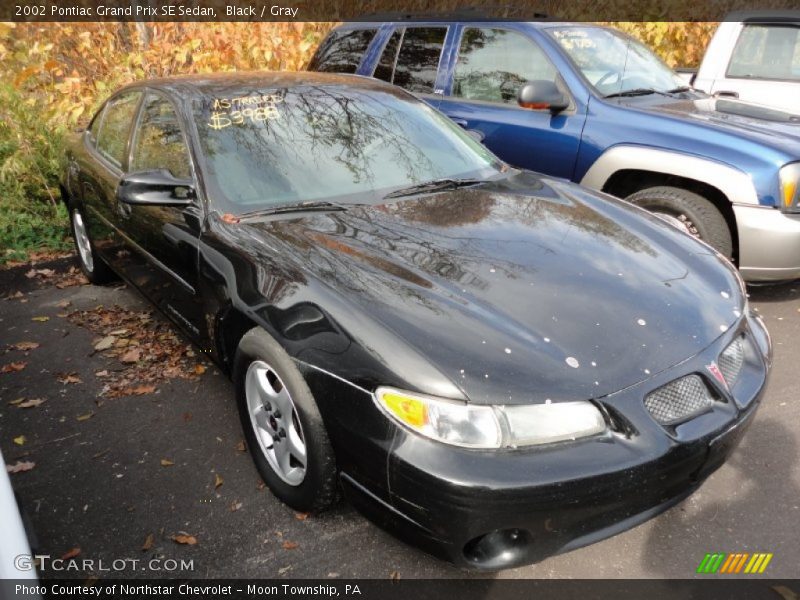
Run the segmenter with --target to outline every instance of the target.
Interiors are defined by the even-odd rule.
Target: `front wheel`
[[[697,194],[680,188],[665,186],[658,186],[641,190],[627,197],[626,200],[650,211],[675,225],[680,229],[708,243],[723,255],[730,259],[733,254],[733,245],[731,233],[725,218],[712,202]]]
[[[317,405],[304,379],[292,360],[279,344],[262,329],[254,328],[245,334],[239,344],[234,363],[233,376],[241,422],[252,458],[262,478],[276,497],[294,509],[306,512],[319,512],[331,506],[336,500],[336,469],[334,455]]]
[[[71,228],[77,252],[81,270],[91,283],[97,285],[106,283],[114,279],[114,274],[102,259],[98,256],[90,237],[88,228],[82,212],[78,207],[71,207],[70,212],[70,218]]]

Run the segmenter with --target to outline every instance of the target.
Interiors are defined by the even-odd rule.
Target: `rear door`
[[[440,67],[447,62],[445,53],[448,37],[452,35],[451,27],[443,24],[418,24],[403,26],[396,26],[386,40],[372,69],[366,74],[398,86],[412,93],[434,107],[438,107],[443,91],[443,79]]]
[[[724,72],[713,83],[710,92],[722,95],[737,95],[740,99],[774,106],[793,112],[800,112],[800,23],[744,23]]]
[[[104,260],[117,269],[126,252],[126,247],[115,226],[118,216],[119,205],[116,199],[116,188],[127,162],[129,137],[142,95],[141,91],[133,90],[120,93],[112,97],[94,119],[84,135],[84,143],[87,150],[86,159],[80,166],[79,185],[84,208],[84,215],[95,247]]]
[[[198,247],[204,212],[197,200],[193,205],[186,207],[148,206],[121,204],[117,224],[130,248],[130,255],[123,268],[127,277],[193,337],[200,337],[204,331],[200,300],[197,293],[198,273]],[[154,91],[148,91],[144,97],[132,136],[128,172],[132,173],[164,169],[198,189],[186,136],[176,108],[166,96]]]
[[[573,175],[583,127],[586,117],[585,107],[578,105],[573,99],[568,109],[554,116],[547,110],[523,109],[517,105],[517,92],[529,80],[549,80],[555,82],[570,97],[569,91],[552,63],[538,44],[525,32],[500,26],[462,24],[458,26],[453,53],[444,75],[444,95],[437,107],[462,127],[480,132],[484,144],[501,158],[512,165],[570,179]]]

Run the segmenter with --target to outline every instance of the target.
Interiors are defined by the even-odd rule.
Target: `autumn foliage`
[[[124,84],[146,78],[178,74],[238,70],[301,70],[333,23],[112,23],[0,23],[0,261],[10,253],[40,246],[61,246],[66,219],[62,208],[57,208],[57,178],[63,133],[84,124],[102,101],[115,89]],[[716,24],[712,23],[612,23],[646,42],[672,65],[696,65]]]

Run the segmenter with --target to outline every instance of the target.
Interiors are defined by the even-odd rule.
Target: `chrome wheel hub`
[[[697,238],[701,238],[699,232],[691,220],[684,214],[676,215],[664,212],[655,211],[654,214],[681,230]]]
[[[245,378],[245,392],[248,411],[253,429],[261,451],[272,469],[287,484],[297,486],[301,484],[306,474],[307,459],[303,431],[291,395],[273,368],[263,361],[257,360],[249,365]]]
[[[87,271],[93,272],[93,259],[90,241],[80,211],[76,209],[77,210],[73,210],[72,217],[74,235],[79,253],[80,259]]]

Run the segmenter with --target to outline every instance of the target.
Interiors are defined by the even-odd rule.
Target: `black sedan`
[[[446,118],[402,90],[374,80],[342,75],[241,73],[144,81],[120,90],[104,103],[86,131],[71,139],[62,185],[83,270],[97,284],[117,273],[139,289],[231,375],[247,441],[258,470],[276,496],[299,511],[320,511],[332,505],[340,491],[373,520],[434,554],[466,567],[497,569],[533,562],[610,536],[654,516],[687,496],[725,459],[751,421],[765,386],[771,358],[770,340],[761,320],[749,310],[742,282],[733,267],[715,251],[662,220],[624,202],[572,184],[508,167]]]

